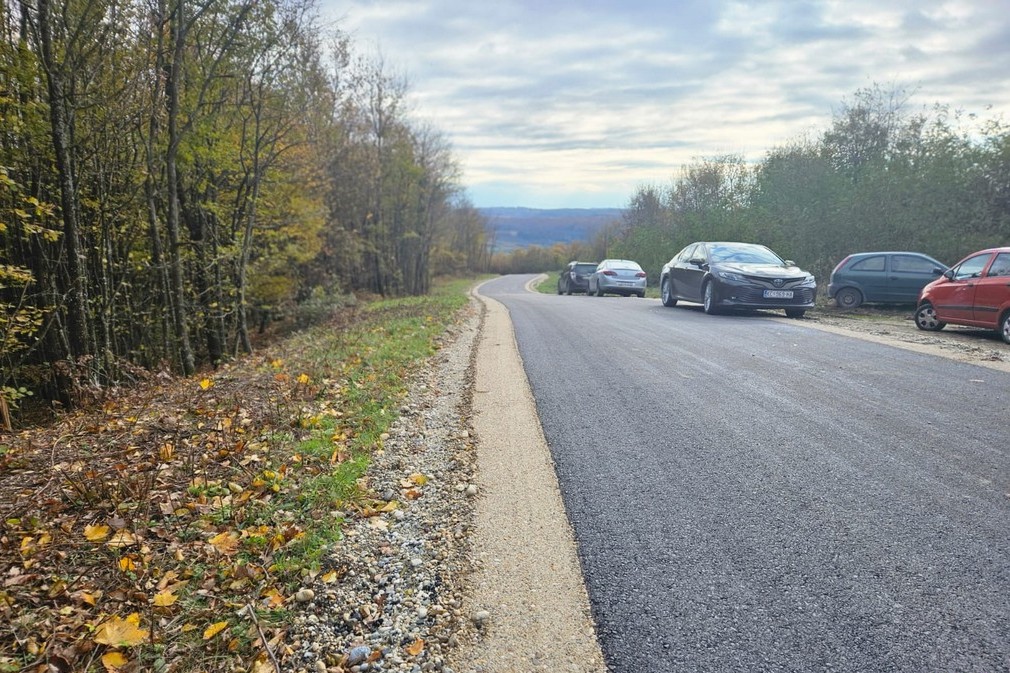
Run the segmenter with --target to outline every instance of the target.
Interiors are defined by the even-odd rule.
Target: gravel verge
[[[571,529],[565,515],[550,454],[541,431],[505,307],[474,293],[462,320],[444,335],[440,350],[416,375],[398,416],[363,479],[375,503],[371,517],[335,511],[334,516],[346,516],[343,540],[331,553],[319,578],[299,592],[289,636],[292,650],[285,669],[299,673],[429,672],[446,673],[491,673],[549,671],[600,673],[606,670],[595,635]]]

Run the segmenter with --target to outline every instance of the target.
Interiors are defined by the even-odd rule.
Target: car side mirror
[[[938,267],[934,267],[932,270],[932,274],[936,276],[940,276],[944,274],[945,269]]]
[[[689,263],[696,266],[700,268],[705,265],[705,260],[702,258],[693,258],[689,260]]]
[[[784,266],[789,267],[795,267],[796,265],[795,261],[793,260],[785,260],[784,262]]]
[[[952,269],[947,269],[949,270],[943,271],[941,275],[949,280],[953,280],[954,276],[954,273]]]

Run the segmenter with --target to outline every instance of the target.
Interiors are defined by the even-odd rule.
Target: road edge
[[[457,666],[462,670],[486,673],[511,673],[517,671],[567,671],[583,673],[604,673],[606,669],[596,633],[573,532],[564,509],[555,470],[518,349],[508,309],[502,303],[480,294],[481,282],[469,293],[485,307],[475,351],[472,387],[472,426],[476,434],[478,499],[471,542],[475,568],[469,581],[478,637],[460,648]]]

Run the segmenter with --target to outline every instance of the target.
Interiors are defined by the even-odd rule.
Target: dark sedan
[[[805,311],[814,307],[816,284],[814,276],[798,267],[790,260],[784,260],[764,245],[736,242],[696,242],[684,248],[663,267],[660,279],[662,301],[665,306],[672,307],[680,300],[702,303],[706,313],[712,314],[731,309],[782,309],[791,318],[803,317]]]

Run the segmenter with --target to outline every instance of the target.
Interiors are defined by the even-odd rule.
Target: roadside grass
[[[473,280],[441,281],[430,296],[370,301],[342,309],[337,320],[305,330],[253,356],[195,378],[147,383],[91,411],[69,414],[53,426],[0,437],[0,565],[7,569],[0,590],[0,671],[272,671],[289,653],[286,637],[290,614],[302,590],[316,581],[335,581],[324,565],[326,549],[339,543],[344,517],[371,515],[381,507],[396,507],[376,498],[363,478],[407,392],[411,372],[437,351],[444,331],[459,318]]]

